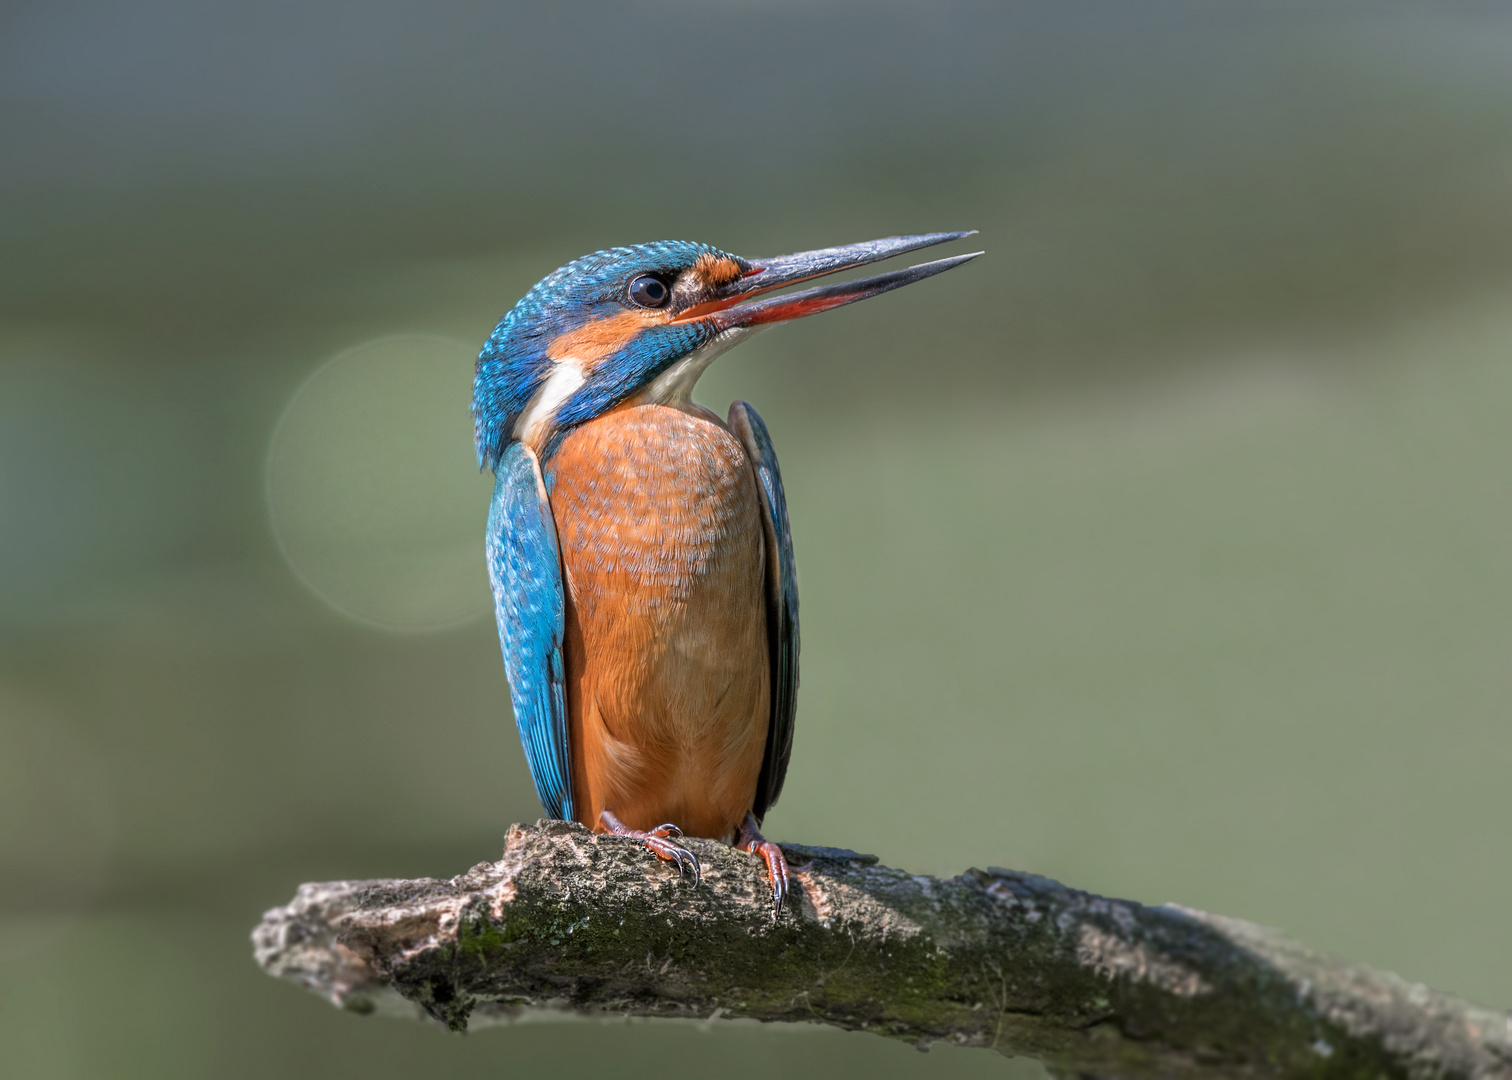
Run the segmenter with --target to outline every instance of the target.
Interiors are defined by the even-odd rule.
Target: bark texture
[[[431,1018],[458,1030],[551,1010],[571,1014],[818,1022],[926,1044],[941,1041],[1039,1057],[1054,1073],[1091,1077],[1512,1077],[1507,1016],[1366,966],[1315,952],[1266,927],[1176,906],[1149,907],[1084,893],[1034,875],[994,868],[946,879],[909,875],[853,851],[783,844],[796,879],[786,908],[774,919],[764,869],[755,858],[714,842],[690,840],[705,869],[698,888],[632,841],[592,834],[575,823],[546,821],[510,829],[503,858],[453,878],[304,884],[290,904],[269,911],[253,934],[256,958],[268,973],[303,984],[349,1010]]]

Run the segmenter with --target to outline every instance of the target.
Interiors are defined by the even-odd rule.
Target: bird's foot
[[[757,855],[765,862],[773,894],[773,916],[774,922],[781,910],[789,885],[789,870],[784,854],[778,845],[765,839],[760,832],[753,815],[748,812],[741,826],[735,846],[740,850]]]
[[[600,816],[600,823],[611,834],[639,841],[662,860],[676,863],[681,876],[686,868],[691,868],[695,886],[701,882],[701,866],[693,852],[677,841],[683,837],[682,829],[673,824],[667,823],[650,830],[639,830],[628,827],[609,810],[603,810]]]

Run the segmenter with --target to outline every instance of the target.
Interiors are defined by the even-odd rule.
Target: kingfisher
[[[496,474],[485,539],[488,569],[513,710],[533,784],[547,815],[638,842],[699,882],[701,865],[683,840],[690,835],[730,843],[764,862],[776,914],[788,889],[789,871],[781,849],[761,835],[762,820],[782,791],[793,745],[799,653],[798,592],[786,502],[777,459],[766,426],[752,406],[737,400],[723,419],[691,399],[697,379],[720,354],[763,328],[872,297],[951,269],[981,252],[932,261],[873,276],[767,296],[787,286],[971,235],[949,232],[896,237],[775,257],[746,259],[700,242],[664,241],[602,250],[570,262],[538,282],[498,324],[478,355],[472,412],[480,466]]]

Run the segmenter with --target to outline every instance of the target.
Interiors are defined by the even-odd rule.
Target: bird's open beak
[[[865,299],[938,274],[982,254],[977,252],[942,259],[867,278],[811,288],[758,301],[751,298],[804,281],[972,235],[975,230],[894,237],[764,259],[750,260],[750,270],[720,290],[720,296],[679,313],[674,323],[704,319],[721,331],[787,321]]]

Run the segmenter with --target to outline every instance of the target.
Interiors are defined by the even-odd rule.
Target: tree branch
[[[753,857],[712,841],[689,841],[705,866],[699,888],[636,844],[561,821],[510,828],[503,857],[455,878],[306,884],[289,905],[269,911],[253,934],[257,960],[268,973],[296,981],[350,1010],[435,1018],[456,1030],[544,1009],[604,1015],[811,1021],[927,1044],[935,1040],[1041,1057],[1055,1070],[1090,1077],[1512,1077],[1512,1052],[1503,1015],[1374,969],[1309,950],[1271,928],[1175,906],[1149,907],[1079,892],[1042,877],[1003,869],[973,870],[953,879],[912,876],[847,850],[783,845],[795,872],[794,896],[774,921],[764,869]]]

